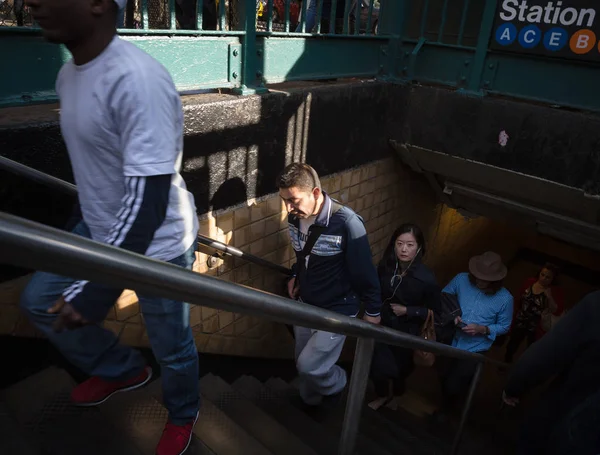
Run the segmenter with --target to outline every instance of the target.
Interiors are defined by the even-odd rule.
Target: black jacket
[[[600,453],[600,326],[600,291],[588,295],[558,322],[555,327],[526,351],[513,368],[505,388],[506,395],[519,398],[533,387],[555,376],[553,381],[543,395],[535,404],[522,424],[519,446],[522,453],[537,455],[592,455]]]
[[[394,275],[394,270],[385,270],[384,266],[380,266],[378,270],[382,295],[382,299],[385,303],[382,308],[382,323],[386,326],[409,333],[418,334],[420,327],[425,320],[430,308],[435,313],[439,311],[440,297],[440,288],[432,271],[417,258],[399,284],[399,278],[392,279]],[[392,312],[390,305],[392,303],[398,303],[407,307],[407,315],[399,317]]]
[[[325,227],[325,231],[319,237],[308,258],[308,265],[298,277],[300,288],[300,297],[304,302],[349,316],[354,316],[360,311],[360,303],[364,303],[365,311],[369,316],[379,316],[381,306],[380,291],[375,268],[372,262],[372,255],[363,221],[354,211],[344,206],[335,213],[332,209],[332,199],[325,193],[325,200],[322,210],[316,217],[315,224]],[[299,228],[299,220],[290,214],[288,218],[291,243],[299,260],[302,252]],[[292,269],[295,276],[299,270],[295,263]]]
[[[557,375],[553,386],[561,391],[556,397],[563,412],[567,411],[593,393],[600,389],[600,292],[593,292],[588,295],[558,322],[555,327],[526,351],[513,368],[505,388],[507,395],[518,397],[533,387],[542,383],[554,375]]]

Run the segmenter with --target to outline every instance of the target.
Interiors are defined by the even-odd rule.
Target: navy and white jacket
[[[365,307],[365,313],[371,316],[379,316],[381,306],[381,292],[377,273],[373,263],[371,251],[362,218],[349,208],[344,206],[336,212],[332,214],[332,199],[324,193],[325,199],[322,210],[317,216],[314,224],[326,227],[315,244],[308,258],[307,266],[297,279],[300,285],[300,299],[304,302],[349,316],[356,316],[359,311],[361,300]],[[298,261],[302,252],[300,237],[299,220],[290,214],[288,218],[291,241]],[[292,268],[295,274],[300,270],[295,263]]]

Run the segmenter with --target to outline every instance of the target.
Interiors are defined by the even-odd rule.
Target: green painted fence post
[[[246,33],[242,38],[241,57],[242,63],[241,86],[234,92],[245,95],[269,92],[264,85],[263,78],[264,70],[259,62],[265,61],[258,54],[259,50],[257,45],[256,26],[256,0],[238,0],[240,9],[239,13],[240,21],[238,28]]]
[[[467,82],[467,87],[466,91],[472,93],[483,94],[482,79],[484,69],[488,52],[488,48],[492,33],[497,6],[497,0],[485,0],[485,8],[482,16],[482,20],[479,32],[477,45],[474,58],[473,67],[469,78]]]
[[[380,71],[382,75],[381,79],[391,81],[399,81],[400,75],[399,67],[403,37],[411,0],[380,0],[380,6],[381,4],[378,27],[378,34],[383,35],[388,35],[389,39],[385,45],[382,45]]]

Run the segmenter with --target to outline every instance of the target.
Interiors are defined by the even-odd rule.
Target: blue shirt
[[[452,345],[457,348],[472,352],[488,351],[496,337],[508,333],[511,324],[513,309],[513,297],[507,289],[503,288],[493,295],[487,295],[470,282],[468,273],[461,273],[454,277],[450,283],[441,291],[446,293],[456,295],[462,311],[462,320],[467,324],[475,324],[489,327],[490,335],[469,335],[457,329]]]

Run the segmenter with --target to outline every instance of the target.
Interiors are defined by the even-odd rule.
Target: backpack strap
[[[304,247],[299,255],[298,266],[298,276],[304,275],[306,267],[306,259],[310,254],[318,239],[327,227],[320,225],[313,225],[309,228],[308,237]],[[335,200],[331,199],[331,216],[338,212],[343,206]]]

